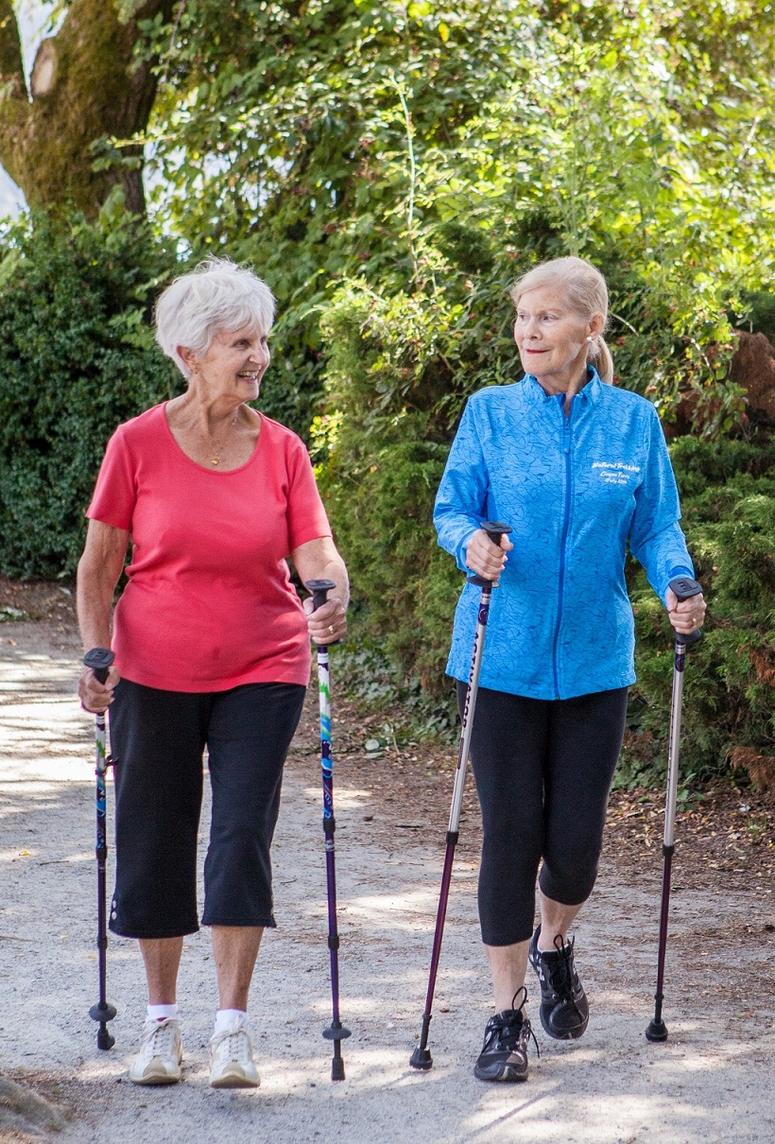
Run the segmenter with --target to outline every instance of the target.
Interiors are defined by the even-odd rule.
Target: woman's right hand
[[[91,713],[95,714],[104,712],[113,701],[113,691],[121,676],[115,667],[111,666],[109,670],[107,679],[104,684],[98,681],[93,670],[88,668],[84,667],[79,680],[78,693],[83,709]]]
[[[513,549],[514,545],[505,534],[501,536],[500,547],[494,544],[484,529],[478,529],[472,536],[468,543],[466,550],[466,565],[477,575],[496,584],[508,558],[507,553]]]

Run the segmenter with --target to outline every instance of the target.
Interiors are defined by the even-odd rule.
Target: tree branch
[[[11,0],[0,0],[0,90],[0,107],[7,98],[24,98],[26,94],[23,60],[19,31]]]
[[[120,19],[116,0],[72,0],[58,34],[43,41],[33,69],[32,100],[27,97],[17,25],[10,0],[0,0],[0,80],[6,85],[5,94],[0,89],[0,162],[23,190],[30,205],[50,209],[70,204],[94,216],[114,186],[123,185],[128,209],[141,213],[144,209],[141,169],[142,148],[124,150],[135,163],[94,171],[91,144],[103,137],[129,138],[145,128],[158,85],[151,61],[135,59],[139,21],[161,14],[166,21],[172,16],[176,0],[143,0],[135,5],[131,19]]]

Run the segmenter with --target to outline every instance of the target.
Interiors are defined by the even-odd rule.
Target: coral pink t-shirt
[[[176,442],[167,422],[164,402],[120,426],[109,441],[87,517],[131,533],[132,552],[127,585],[115,609],[113,647],[121,676],[157,689],[190,692],[220,691],[251,682],[284,682],[307,685],[310,667],[310,644],[305,616],[284,559],[297,547],[313,539],[332,535],[306,449],[295,433],[262,415],[259,439],[250,460],[233,471],[213,471],[191,460]]]

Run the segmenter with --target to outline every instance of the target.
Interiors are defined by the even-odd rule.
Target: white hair
[[[270,288],[248,268],[239,266],[229,259],[212,257],[200,263],[192,271],[178,277],[163,291],[156,304],[156,340],[163,352],[173,360],[186,378],[191,373],[178,352],[178,346],[188,349],[198,356],[206,353],[216,333],[220,330],[231,332],[245,327],[256,326],[262,335],[267,335],[274,321],[275,301]]]
[[[522,295],[532,290],[548,286],[562,289],[571,308],[583,318],[589,319],[596,313],[602,314],[604,331],[607,322],[608,312],[608,289],[602,273],[588,261],[574,256],[568,256],[547,261],[538,265],[519,278],[510,289],[509,294],[516,307]],[[601,333],[592,339],[588,353],[588,360],[594,363],[602,380],[609,383],[613,381],[613,361],[608,347]]]

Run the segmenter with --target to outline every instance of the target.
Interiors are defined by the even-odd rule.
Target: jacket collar
[[[581,400],[585,404],[589,403],[593,405],[599,401],[601,396],[602,382],[594,366],[587,366],[587,381],[580,391],[575,395],[575,399]],[[533,374],[525,374],[523,380],[525,387],[525,394],[533,404],[542,405],[556,399],[557,395],[550,395],[545,392]]]

